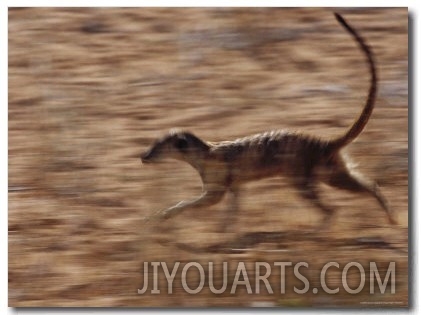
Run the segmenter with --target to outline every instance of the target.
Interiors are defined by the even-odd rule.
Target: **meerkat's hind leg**
[[[387,214],[389,223],[394,225],[398,223],[391,208],[387,200],[381,191],[377,183],[364,177],[364,176],[354,171],[351,171],[345,167],[338,171],[333,173],[330,178],[328,184],[334,187],[350,191],[357,192],[365,192],[375,197],[378,202]]]
[[[316,183],[313,177],[305,179],[302,183],[298,184],[298,188],[302,197],[309,201],[320,209],[324,213],[324,217],[318,227],[317,227],[310,232],[316,232],[325,230],[329,228],[331,224],[332,219],[335,212],[334,208],[324,203],[321,199],[317,188]]]

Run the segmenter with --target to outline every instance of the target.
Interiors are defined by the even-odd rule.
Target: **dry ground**
[[[139,153],[171,127],[187,128],[206,140],[219,141],[275,128],[299,129],[325,137],[340,135],[360,112],[368,87],[368,75],[364,57],[348,34],[338,25],[330,9],[10,9],[9,17],[9,306],[251,306],[255,305],[290,306],[354,306],[381,306],[406,306],[408,299],[408,92],[407,9],[370,10],[340,9],[345,16],[365,37],[375,51],[380,77],[379,96],[371,120],[363,134],[346,150],[363,173],[378,181],[399,217],[400,226],[389,227],[384,214],[372,198],[323,187],[323,198],[339,208],[330,232],[311,235],[301,233],[319,222],[320,214],[314,206],[301,199],[285,180],[277,178],[259,181],[244,187],[240,218],[232,224],[232,233],[222,234],[216,232],[227,202],[193,213],[183,213],[163,227],[142,224],[142,219],[153,212],[200,193],[200,178],[189,166],[174,161],[157,166],[141,166]],[[232,294],[213,295],[206,287],[200,294],[190,295],[181,290],[179,277],[174,281],[175,292],[166,296],[166,281],[160,277],[162,295],[136,294],[143,283],[143,261],[219,263],[229,260],[231,281],[238,262],[304,261],[311,264],[306,273],[313,286],[318,287],[319,271],[325,262],[336,261],[342,268],[350,261],[360,262],[364,267],[374,260],[383,274],[390,261],[396,262],[396,294],[368,294],[368,284],[361,294],[351,295],[341,289],[339,294],[295,294],[292,285],[303,286],[289,271],[285,295],[279,292],[248,295],[244,289]],[[330,286],[340,286],[340,274],[332,268]],[[358,283],[354,272],[350,284],[355,288]]]

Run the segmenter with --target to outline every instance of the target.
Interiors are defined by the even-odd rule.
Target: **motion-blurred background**
[[[392,302],[391,306],[406,306],[408,297],[408,230],[408,9],[339,9],[367,41],[374,51],[379,71],[379,94],[371,120],[362,135],[346,149],[360,171],[378,182],[397,213],[400,226],[389,227],[384,213],[373,198],[323,187],[323,198],[338,209],[330,231],[308,238],[301,232],[318,224],[321,217],[316,207],[303,200],[285,180],[277,178],[264,180],[246,185],[242,193],[240,216],[228,234],[216,233],[228,201],[194,213],[183,213],[161,227],[146,225],[141,220],[155,211],[201,194],[200,178],[190,166],[174,161],[156,166],[140,164],[139,154],[171,127],[184,128],[209,141],[227,140],[271,129],[282,128],[297,129],[323,137],[332,137],[344,132],[360,112],[368,90],[369,76],[365,58],[351,37],[337,23],[330,9],[256,8],[252,9],[54,8],[9,8],[9,306],[254,306],[263,304],[273,306],[360,306],[363,301]],[[236,262],[305,261],[312,265],[306,274],[317,283],[319,268],[331,260],[344,264],[354,260],[365,266],[374,260],[383,273],[391,260],[396,262],[396,294],[370,295],[368,289],[355,296],[342,291],[337,295],[313,294],[297,295],[288,284],[286,294],[248,294],[240,290],[237,294],[215,295],[206,290],[197,295],[189,295],[178,287],[172,295],[165,294],[166,280],[160,279],[163,295],[137,295],[137,289],[143,285],[143,261],[196,261],[200,263],[230,261],[235,271]],[[341,278],[333,273],[333,287]]]

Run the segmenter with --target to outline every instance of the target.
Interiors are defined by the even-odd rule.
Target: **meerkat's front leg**
[[[224,195],[225,191],[221,190],[206,190],[201,196],[194,200],[190,201],[182,201],[171,207],[167,209],[161,210],[156,213],[147,219],[147,221],[153,219],[164,220],[168,219],[181,212],[188,209],[193,210],[204,207],[210,206],[220,201]]]
[[[235,221],[237,214],[239,206],[238,201],[239,203],[239,189],[237,188],[232,188],[230,189],[231,195],[231,200],[224,219],[219,229],[220,234],[221,233],[225,233],[230,225],[235,223]]]

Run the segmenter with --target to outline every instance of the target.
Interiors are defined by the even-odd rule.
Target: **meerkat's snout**
[[[150,151],[146,151],[146,152],[141,153],[140,158],[141,162],[144,164],[150,163],[151,162],[150,159]]]
[[[203,143],[198,138],[187,132],[182,131],[177,129],[173,129],[167,134],[161,138],[156,141],[148,150],[141,154],[140,158],[143,163],[157,163],[167,159],[173,159],[184,160],[184,156],[187,152],[191,145],[190,141],[195,141],[198,143]]]
[[[157,158],[157,152],[156,146],[152,146],[147,150],[142,153],[141,152],[140,158],[143,164],[153,163]]]
[[[160,162],[165,159],[170,158],[172,157],[173,145],[171,140],[172,139],[167,136],[157,140],[151,147],[141,154],[140,158],[142,162],[143,163],[147,164],[148,163],[155,163]]]

